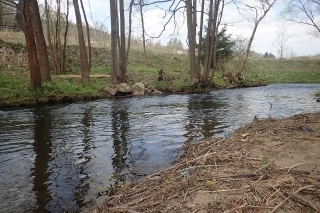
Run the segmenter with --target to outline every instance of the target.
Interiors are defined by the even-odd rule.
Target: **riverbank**
[[[194,144],[184,145],[184,153],[172,167],[148,176],[142,181],[132,185],[126,186],[119,184],[114,185],[110,188],[103,204],[93,212],[238,212],[320,212],[320,158],[319,154],[320,146],[320,113],[297,115],[283,119],[266,118],[260,121],[256,116],[251,123],[237,130],[228,138],[212,140],[207,140]]]
[[[188,75],[189,63],[186,54],[177,54],[175,50],[165,49],[147,52],[147,64],[141,50],[137,49],[132,49],[129,56],[127,81],[129,85],[139,82],[143,82],[154,87],[156,89],[165,93],[181,93],[206,92],[216,88],[234,88],[240,86],[254,86],[265,85],[269,83],[320,83],[320,61],[315,58],[297,58],[283,61],[282,68],[279,68],[279,62],[275,59],[253,58],[249,58],[244,68],[243,73],[245,80],[244,84],[238,84],[230,79],[226,79],[226,74],[231,77],[235,75],[238,64],[236,58],[218,66],[212,81],[207,88],[196,88],[190,87],[191,82]],[[0,109],[8,107],[22,107],[58,103],[68,103],[86,100],[92,100],[111,97],[103,91],[106,86],[111,84],[109,76],[110,72],[110,53],[109,49],[101,48],[93,48],[94,56],[92,62],[92,68],[90,72],[91,77],[90,82],[82,83],[80,80],[79,69],[80,65],[77,46],[68,46],[66,56],[66,73],[62,75],[51,73],[52,82],[43,83],[41,89],[35,90],[30,88],[30,78],[28,69],[27,56],[24,44],[14,43],[7,42],[0,40],[0,49],[3,55],[0,59]],[[158,81],[158,69],[164,70],[168,77],[168,81]]]
[[[82,83],[80,80],[80,75],[53,75],[51,82],[42,83],[42,89],[33,90],[28,87],[28,78],[27,73],[23,72],[13,71],[3,74],[0,83],[4,86],[0,88],[0,109],[20,107],[26,107],[49,104],[56,104],[71,103],[75,102],[111,98],[117,98],[106,91],[105,88],[107,85],[111,85],[109,75],[96,74],[90,75],[90,82]],[[207,92],[215,89],[244,87],[261,86],[266,84],[258,81],[253,81],[247,80],[240,83],[227,84],[226,82],[219,82],[218,78],[206,87],[191,87],[188,76],[183,76],[170,84],[164,81],[158,82],[156,74],[152,75],[145,75],[137,73],[131,73],[128,85],[132,85],[137,82],[143,82],[148,85],[164,94],[201,93]],[[131,97],[130,94],[125,97]],[[182,85],[181,82],[185,82]]]

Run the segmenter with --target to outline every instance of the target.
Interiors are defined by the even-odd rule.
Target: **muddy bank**
[[[285,119],[277,119],[269,118],[262,120],[254,118],[252,122],[234,132],[231,137],[213,140],[208,140],[193,144],[184,145],[184,154],[178,159],[176,164],[169,168],[149,176],[139,183],[127,186],[117,183],[110,188],[103,204],[93,212],[320,212],[320,204],[320,113],[313,113],[293,116]]]

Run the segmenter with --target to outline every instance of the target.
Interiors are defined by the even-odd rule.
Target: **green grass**
[[[312,59],[302,59],[288,60],[284,60],[281,70],[279,66],[279,61],[275,60],[265,59],[250,59],[245,66],[244,73],[247,78],[251,79],[255,79],[259,81],[264,81],[270,83],[320,83],[320,60]]]
[[[52,75],[52,82],[43,83],[41,89],[34,90],[29,87],[30,83],[28,73],[24,72],[16,71],[10,73],[6,72],[0,72],[0,106],[26,104],[35,104],[38,102],[46,102],[50,99],[58,99],[64,97],[78,97],[93,96],[91,97],[99,96],[99,93],[105,86],[110,80],[106,78],[91,78],[90,82],[81,83],[79,78],[63,78],[59,76]]]

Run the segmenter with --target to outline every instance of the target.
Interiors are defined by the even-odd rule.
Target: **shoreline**
[[[138,97],[130,95],[120,96],[113,96],[105,91],[101,90],[98,95],[83,94],[69,95],[59,95],[47,97],[35,98],[26,98],[16,99],[10,102],[6,101],[0,102],[0,110],[6,110],[18,108],[29,107],[34,107],[43,105],[54,104],[65,104],[78,102],[83,101],[92,101],[102,99],[112,99],[125,98]],[[257,87],[266,86],[269,84],[259,84],[255,85],[243,85],[219,87],[209,87],[200,89],[188,88],[183,88],[179,91],[171,91],[166,89],[161,91],[163,93],[160,95],[182,94],[208,93],[213,90],[226,89],[235,89],[240,88]],[[147,94],[150,95],[158,95],[160,94]],[[144,97],[148,95],[144,95],[140,97]]]

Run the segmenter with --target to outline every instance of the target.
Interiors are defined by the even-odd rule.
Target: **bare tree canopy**
[[[277,35],[274,44],[277,49],[278,53],[280,57],[280,60],[279,67],[282,68],[282,63],[284,55],[284,53],[287,48],[287,46],[286,46],[288,39],[293,35],[289,35],[287,32],[287,28],[284,23],[283,25],[280,26],[277,31]]]
[[[241,6],[239,7],[238,5],[238,9],[242,16],[247,20],[255,24],[252,32],[247,46],[246,53],[245,57],[239,68],[238,73],[239,77],[242,73],[243,68],[246,61],[249,55],[252,43],[257,30],[259,24],[265,17],[270,10],[275,4],[278,0],[250,0],[246,1],[243,1]],[[236,0],[234,2],[237,4]]]
[[[320,0],[288,0],[284,14],[284,18],[289,21],[291,21],[295,23],[302,24],[313,27],[312,33],[316,36],[320,36],[320,18],[319,20],[320,12]]]

